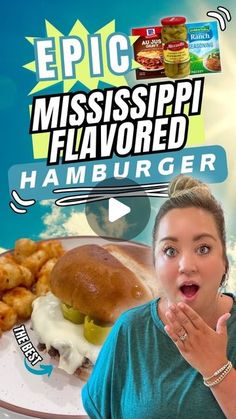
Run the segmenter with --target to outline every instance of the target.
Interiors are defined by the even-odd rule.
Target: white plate
[[[28,372],[24,365],[24,357],[19,347],[12,331],[3,333],[0,343],[0,417],[4,419],[11,419],[35,417],[49,419],[59,419],[87,418],[86,413],[82,405],[81,392],[84,382],[73,376],[68,375],[67,373],[55,367],[50,377],[46,375],[41,376],[32,374]],[[89,244],[102,244],[113,241],[113,240],[96,237],[73,237],[60,239],[64,248],[68,250],[80,245]],[[34,333],[30,329],[30,320],[25,325],[32,342],[37,347],[37,343],[34,338]],[[45,354],[42,364],[53,363],[48,354]],[[129,242],[129,243],[142,248],[147,246]]]

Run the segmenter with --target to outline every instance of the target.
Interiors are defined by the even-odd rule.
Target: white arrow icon
[[[110,222],[113,222],[117,220],[130,213],[131,212],[131,208],[128,206],[122,203],[116,199],[115,198],[111,198],[109,199],[108,212],[108,218]]]

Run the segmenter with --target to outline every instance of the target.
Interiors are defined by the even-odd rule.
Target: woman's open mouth
[[[189,301],[194,299],[195,298],[197,294],[199,289],[199,285],[191,283],[187,284],[185,284],[180,287],[180,290],[182,294],[185,298],[185,299]]]

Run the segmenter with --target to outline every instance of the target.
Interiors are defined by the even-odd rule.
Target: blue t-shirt
[[[93,419],[145,419],[177,419],[220,419],[225,417],[210,389],[205,386],[201,375],[185,361],[174,344],[165,332],[163,323],[157,313],[158,298],[146,304],[132,309],[122,314],[113,327],[100,353],[94,368],[92,375],[82,391],[82,398],[84,406],[89,416]],[[236,368],[236,301],[234,300],[230,318],[227,323],[228,331],[228,358]]]

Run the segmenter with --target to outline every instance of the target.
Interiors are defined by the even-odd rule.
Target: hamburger
[[[94,244],[77,247],[67,252],[57,261],[51,273],[51,292],[35,300],[33,304],[32,325],[39,342],[39,349],[46,349],[51,356],[59,358],[59,367],[71,374],[75,373],[82,379],[87,379],[96,360],[102,345],[112,326],[121,313],[128,309],[144,303],[154,298],[157,292],[150,248],[125,244],[109,244],[102,246]]]

